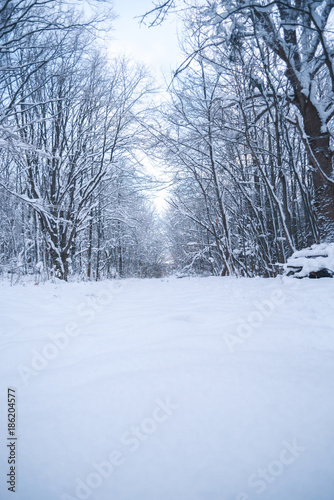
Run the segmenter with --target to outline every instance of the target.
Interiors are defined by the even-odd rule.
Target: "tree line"
[[[168,223],[174,260],[187,269],[221,275],[274,276],[279,272],[280,266],[293,251],[314,243],[334,240],[333,120],[334,112],[333,90],[334,86],[334,42],[331,20],[334,5],[333,1],[289,0],[237,0],[196,2],[168,0],[153,8],[142,20],[153,25],[160,24],[171,11],[180,12],[184,25],[184,61],[176,71],[170,90],[170,102],[163,110],[166,131],[156,138],[164,145],[164,158],[174,176],[174,188],[171,196]]]
[[[158,26],[172,10],[183,19],[183,62],[175,72],[169,86],[167,100],[158,104],[154,98],[154,83],[144,67],[125,59],[110,60],[103,46],[114,16],[108,1],[90,0],[81,11],[74,2],[47,0],[0,0],[0,220],[0,273],[38,273],[67,280],[71,273],[87,279],[123,276],[162,276],[170,264],[181,271],[219,275],[275,276],[291,252],[314,243],[334,240],[333,118],[334,114],[334,49],[331,19],[334,3],[330,0],[238,0],[197,2],[178,0],[163,1],[143,16],[143,23]],[[168,205],[162,222],[149,200],[148,193],[157,185],[147,174],[145,160],[148,156],[166,172],[161,178],[170,182]]]
[[[68,2],[29,0],[0,0],[0,91],[1,95],[0,126],[1,139],[0,206],[1,227],[0,242],[0,261],[2,273],[43,273],[46,278],[53,276],[67,280],[70,273],[89,279],[133,275],[143,276],[160,273],[164,257],[159,237],[158,220],[144,192],[151,186],[141,160],[145,142],[145,123],[148,116],[153,84],[145,68],[123,58],[109,60],[100,38],[107,35],[113,15],[105,2],[92,2],[80,11]]]

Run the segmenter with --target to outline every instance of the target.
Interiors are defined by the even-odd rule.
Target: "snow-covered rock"
[[[286,276],[293,276],[299,278],[310,277],[308,278],[334,277],[334,243],[324,243],[322,244],[315,244],[310,247],[293,253],[284,266],[284,272]]]

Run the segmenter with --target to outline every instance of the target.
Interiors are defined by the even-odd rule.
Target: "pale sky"
[[[147,26],[139,24],[139,19],[134,17],[139,16],[152,9],[153,5],[152,0],[113,0],[114,11],[120,16],[113,21],[114,30],[112,34],[114,39],[110,42],[110,48],[111,54],[126,54],[133,57],[135,60],[143,62],[150,68],[153,75],[162,83],[163,81],[162,73],[164,73],[168,82],[170,79],[170,71],[176,69],[182,58],[178,45],[177,32],[177,26],[175,17],[170,16],[162,25],[150,28]]]
[[[160,26],[149,28],[145,25],[140,25],[137,17],[152,9],[153,5],[151,0],[113,0],[113,5],[118,18],[113,21],[113,26],[114,30],[112,33],[113,38],[110,43],[110,56],[116,55],[125,54],[137,61],[143,62],[149,68],[151,73],[156,78],[157,83],[165,87],[165,79],[168,84],[171,80],[171,71],[175,70],[182,61],[182,55],[178,44],[176,16],[171,16]],[[149,194],[158,210],[162,212],[166,205],[165,199],[168,195],[168,191],[164,190]],[[161,178],[161,172],[157,171],[151,161],[147,158],[145,162],[148,171]]]

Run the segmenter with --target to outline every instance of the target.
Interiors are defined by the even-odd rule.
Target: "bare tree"
[[[171,89],[171,104],[167,105],[164,114],[167,133],[161,133],[166,150],[165,161],[175,173],[175,185],[172,198],[172,214],[176,229],[181,226],[187,227],[187,238],[183,237],[183,263],[197,269],[206,262],[205,269],[217,274],[234,274],[275,276],[278,270],[276,264],[284,262],[286,258],[297,246],[309,244],[317,237],[318,229],[312,213],[311,201],[313,196],[312,174],[307,168],[306,151],[297,131],[286,112],[281,96],[285,89],[283,81],[280,86],[271,85],[271,72],[266,76],[265,66],[272,63],[270,53],[263,59],[252,53],[239,55],[215,46],[199,53],[189,67],[179,74]],[[174,241],[183,233],[177,230],[172,242],[173,248],[180,248],[180,242]],[[196,42],[194,42],[190,53],[196,52]]]

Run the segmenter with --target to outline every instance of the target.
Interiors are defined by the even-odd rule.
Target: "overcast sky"
[[[134,18],[143,14],[153,7],[152,0],[113,0],[114,10],[120,16],[112,22],[114,27],[113,36],[114,38],[110,45],[110,51],[115,54],[124,53],[131,56],[135,59],[144,63],[151,68],[152,73],[161,82],[163,81],[162,74],[163,72],[169,81],[170,70],[175,70],[182,57],[178,48],[177,29],[175,17],[167,19],[161,26],[149,28],[144,25],[139,25],[139,19]]]
[[[171,82],[171,71],[176,69],[178,65],[182,60],[182,55],[179,49],[178,44],[176,18],[171,16],[160,26],[150,28],[144,25],[140,25],[137,17],[152,9],[153,5],[151,0],[113,0],[114,9],[118,16],[113,23],[114,30],[112,34],[113,38],[110,44],[110,54],[113,55],[125,54],[132,57],[134,60],[141,61],[150,68],[152,75],[156,78],[158,83],[164,86],[164,75],[167,83]],[[162,211],[166,206],[164,199],[169,195],[167,190],[148,193],[158,210]],[[146,165],[148,172],[161,178],[161,172],[157,171],[153,163],[147,158],[144,162]]]

